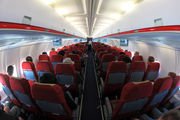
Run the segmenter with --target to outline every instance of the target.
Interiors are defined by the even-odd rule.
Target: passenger
[[[130,65],[132,61],[131,60],[128,56],[127,56],[123,58],[123,61],[126,62],[127,68],[127,74],[128,76],[129,72]]]
[[[119,55],[125,55],[125,53],[124,52],[120,52]]]
[[[55,48],[52,48],[51,51],[55,51]]]
[[[33,60],[31,56],[27,56],[26,59],[27,62],[33,62]]]
[[[91,51],[91,48],[92,40],[89,40],[88,45],[88,51]]]
[[[12,65],[9,65],[7,68],[7,72],[9,76],[12,76],[13,74],[13,69],[14,69]]]
[[[47,52],[43,52],[42,55],[47,55]]]
[[[137,51],[133,54],[135,55],[139,55],[139,52]]]
[[[63,56],[64,58],[65,54],[65,51],[63,50],[61,50],[57,53]]]
[[[40,83],[46,83],[53,84],[57,84],[57,80],[55,76],[51,73],[44,73],[40,78]],[[64,96],[67,104],[71,110],[73,110],[77,108],[77,104],[75,103],[74,102],[68,94],[69,93],[70,95],[70,92],[66,93],[67,92],[64,92]]]
[[[80,72],[76,71],[75,70],[77,79],[78,84],[81,83],[83,83],[83,79],[80,74]],[[64,59],[63,62],[64,63],[69,63],[73,64],[75,63],[71,60],[72,59],[68,57]]]
[[[148,64],[155,61],[155,60],[153,56],[149,56],[147,60],[147,64]]]

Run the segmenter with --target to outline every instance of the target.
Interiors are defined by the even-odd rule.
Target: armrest
[[[104,82],[101,76],[100,78],[100,84],[101,82],[100,89],[101,93],[105,92],[104,91]]]
[[[68,94],[72,101],[74,101],[74,100],[70,92],[68,91],[65,92]]]
[[[72,116],[73,120],[78,120],[79,114],[79,108],[78,101],[78,97],[76,97],[74,102],[78,105],[76,109],[74,110],[72,110]]]
[[[108,119],[112,119],[112,108],[108,97],[105,97],[105,103],[107,108],[108,118]]]

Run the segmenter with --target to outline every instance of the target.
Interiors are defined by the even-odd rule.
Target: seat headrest
[[[51,62],[62,62],[63,60],[63,56],[58,54],[59,55],[52,55],[51,58]]]
[[[34,65],[34,63],[32,62],[23,62],[22,65],[23,70],[24,69],[28,69],[29,70],[33,69]]]
[[[59,63],[57,64],[56,64],[54,72],[55,74],[59,74],[66,73],[68,75],[75,75],[76,73],[75,72],[75,68],[73,64],[63,63]]]
[[[102,57],[102,61],[104,62],[115,61],[115,56],[111,54],[104,54]]]
[[[144,82],[130,82],[126,84],[122,90],[120,99],[121,99],[126,102],[132,101],[137,99],[142,98],[148,97],[152,94],[153,86],[151,82],[147,81],[142,81]]]
[[[127,66],[125,62],[121,61],[113,61],[109,63],[108,66],[107,72],[112,72],[110,73],[119,72],[117,71],[122,72],[127,72]]]
[[[11,87],[8,85],[10,85],[9,81],[10,77],[6,74],[4,74],[0,73],[0,83],[6,86],[7,87]]]
[[[154,71],[154,70],[158,71],[160,67],[160,64],[157,62],[150,62],[148,65],[148,70],[150,71]]]
[[[39,61],[38,63],[37,61],[36,68],[37,71],[42,71],[42,70],[47,72],[51,72],[51,68],[50,67],[51,63],[47,61]]]
[[[131,63],[129,71],[136,71],[140,70],[141,71],[145,71],[146,69],[145,62],[141,61],[136,61]]]

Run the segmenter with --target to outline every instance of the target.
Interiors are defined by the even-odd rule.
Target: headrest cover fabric
[[[145,71],[146,70],[145,63],[146,62],[140,61],[134,61],[136,62],[132,62],[130,66],[129,71],[138,71],[136,70]]]
[[[155,71],[153,70],[158,71],[160,67],[160,64],[157,62],[150,62],[148,65],[148,71]]]
[[[62,55],[52,55],[51,58],[51,62],[62,62],[63,60],[63,59]]]
[[[72,64],[63,63],[60,63],[56,64],[55,68],[55,72],[54,70],[55,74],[59,74],[66,73],[68,75],[72,75],[76,74],[75,71],[74,65]]]
[[[121,61],[113,61],[109,63],[107,71],[108,72],[114,73],[115,72],[126,72],[127,70],[127,66],[125,62]]]
[[[115,56],[110,54],[105,54],[102,56],[102,60],[100,60],[104,62],[115,61]]]
[[[37,61],[36,68],[37,71],[42,71],[43,70],[47,72],[53,72],[51,68],[52,68],[52,64],[50,62],[46,61],[39,61],[38,63]]]

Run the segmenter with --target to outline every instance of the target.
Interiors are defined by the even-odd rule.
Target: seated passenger
[[[55,48],[52,48],[51,51],[55,51]]]
[[[33,60],[31,56],[27,56],[26,59],[27,62],[33,62]]]
[[[64,50],[61,50],[57,53],[63,56],[64,59],[65,51]]]
[[[149,56],[147,60],[147,64],[151,63],[149,62],[154,62],[155,60],[156,59],[152,56]]]
[[[47,55],[47,52],[43,52],[42,55]]]
[[[82,60],[81,58],[81,67],[84,68],[85,67],[84,62],[83,58]],[[73,50],[72,53],[73,54],[78,54],[79,56],[79,52],[77,50]]]
[[[83,83],[83,79],[80,74],[80,72],[76,71],[75,70],[77,79],[78,84],[81,83]],[[64,63],[69,63],[73,64],[75,63],[71,60],[72,59],[68,57],[64,59],[63,62]]]
[[[126,62],[127,68],[127,75],[128,75],[131,62],[132,62],[130,58],[127,56],[123,58],[123,61]]]
[[[119,55],[125,55],[125,53],[124,52],[120,52]]]
[[[11,65],[10,64],[7,68],[7,72],[9,76],[12,76],[13,74],[13,66]]]
[[[133,54],[135,55],[139,55],[139,52],[137,51]]]
[[[53,84],[57,84],[57,80],[55,76],[51,73],[44,73],[40,78],[40,83],[46,83]],[[69,93],[64,92],[64,96],[67,104],[71,110],[72,110],[76,109],[77,105],[68,94],[70,94],[70,92],[66,91]]]

